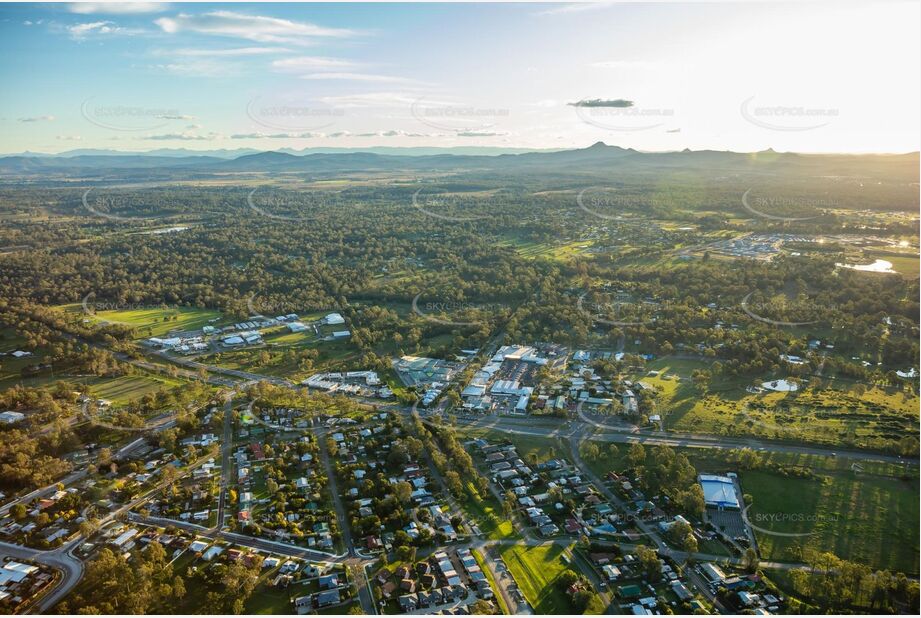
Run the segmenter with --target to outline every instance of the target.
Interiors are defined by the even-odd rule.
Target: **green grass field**
[[[215,319],[220,319],[222,315],[220,311],[187,307],[147,307],[143,308],[104,310],[97,310],[85,317],[96,322],[111,322],[131,326],[137,329],[140,337],[144,338],[165,335],[171,331],[198,329]],[[69,313],[84,314],[82,304],[76,303],[58,307]],[[104,308],[106,304],[96,305],[91,298],[86,305],[92,310],[96,307]]]
[[[96,397],[109,400],[116,404],[124,404],[140,398],[149,393],[155,393],[161,390],[168,390],[183,385],[184,381],[159,376],[141,375],[133,375],[114,378],[95,378],[87,381],[90,393]]]
[[[792,479],[761,471],[747,471],[740,474],[743,491],[752,496],[753,501],[749,516],[756,526],[770,532],[810,534],[802,537],[786,537],[755,530],[763,558],[784,561],[797,561],[805,548],[821,551],[830,551],[843,558],[867,564],[875,568],[895,570],[917,575],[919,567],[919,540],[917,523],[919,519],[919,480],[905,480],[846,472],[835,473],[816,479]]]
[[[500,554],[511,572],[528,602],[537,614],[568,614],[573,612],[565,592],[557,586],[556,580],[564,571],[570,568],[563,562],[564,548],[556,543],[534,547],[518,546],[507,546],[500,549]],[[585,613],[594,614],[603,611],[601,600],[596,596]]]
[[[535,259],[542,258],[556,260],[564,260],[583,253],[592,246],[592,241],[586,240],[578,240],[559,244],[541,243],[518,238],[505,238],[497,242],[497,245],[511,248],[524,258]]]
[[[137,399],[148,393],[155,393],[162,390],[169,390],[186,383],[182,380],[151,374],[141,374],[109,378],[94,376],[76,375],[59,370],[55,371],[53,375],[48,371],[35,376],[23,379],[20,373],[23,367],[41,362],[44,357],[40,351],[32,356],[19,359],[4,356],[0,370],[0,390],[19,384],[31,387],[49,386],[60,380],[72,382],[78,385],[85,385],[93,396],[109,400],[117,404],[123,404]]]
[[[475,520],[481,533],[490,540],[517,539],[521,537],[516,531],[511,521],[506,519],[501,509],[492,496],[487,497],[471,498],[470,494],[477,495],[476,489],[468,482],[467,487],[468,493],[462,505],[470,517]]]

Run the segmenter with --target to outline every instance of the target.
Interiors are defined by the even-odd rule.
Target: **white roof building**
[[[698,478],[703,491],[706,505],[722,509],[724,508],[739,509],[740,505],[736,493],[734,484],[731,478],[724,476],[701,474]]]
[[[189,546],[189,550],[196,553],[204,550],[210,545],[206,542],[201,540],[194,540]]]
[[[4,586],[10,582],[18,583],[22,581],[30,575],[38,571],[38,567],[21,563],[14,561],[10,561],[0,567],[0,586]]]
[[[0,423],[9,424],[13,424],[21,421],[25,419],[25,415],[22,413],[14,411],[7,411],[0,413]]]
[[[133,538],[138,535],[139,531],[133,528],[126,531],[114,540],[112,542],[113,545],[119,548],[124,546]]]

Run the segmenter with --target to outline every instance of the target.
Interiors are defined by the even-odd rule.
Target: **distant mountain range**
[[[555,151],[469,153],[442,149],[373,149],[355,152],[251,152],[217,151],[207,155],[181,150],[163,150],[146,153],[120,153],[104,151],[72,151],[65,156],[17,155],[0,158],[0,175],[7,177],[86,178],[117,177],[127,179],[176,179],[232,174],[286,173],[317,174],[390,171],[476,171],[525,174],[630,172],[635,173],[654,173],[659,170],[676,169],[716,172],[763,172],[808,175],[872,176],[881,164],[887,172],[917,182],[919,156],[917,152],[897,155],[853,155],[778,153],[771,150],[754,153],[719,151],[641,152],[597,142],[589,148]]]
[[[529,152],[550,152],[554,149],[535,149],[467,146],[446,148],[432,147],[387,147],[353,148],[323,147],[298,149],[284,148],[275,151],[295,155],[318,154],[338,154],[362,152],[386,155],[425,156],[441,154],[479,155],[518,154]],[[26,152],[0,155],[0,158],[17,156],[63,158],[70,158],[78,156],[138,156],[183,157],[202,156],[232,159],[240,156],[259,153],[264,151],[250,148],[209,150],[173,149],[162,148],[146,151],[123,151],[108,149],[75,149],[55,154],[49,153]]]

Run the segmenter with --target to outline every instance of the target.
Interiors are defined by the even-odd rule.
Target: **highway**
[[[750,448],[759,451],[836,457],[861,461],[873,461],[918,467],[918,460],[866,451],[861,451],[834,449],[817,446],[796,445],[773,441],[755,439],[676,434],[662,431],[610,427],[600,423],[581,420],[565,420],[546,419],[546,425],[538,424],[531,418],[489,416],[471,420],[461,419],[458,424],[467,427],[486,428],[513,434],[543,437],[566,437],[589,430],[596,431],[587,438],[594,440],[627,444],[638,443],[646,445],[665,445],[674,447],[728,449]]]
[[[665,445],[674,447],[726,449],[750,448],[757,451],[835,457],[863,461],[875,461],[918,467],[918,460],[874,452],[834,449],[813,445],[800,445],[768,440],[674,433],[625,425],[610,425],[579,410],[577,419],[489,416],[460,419],[458,426],[494,430],[502,433],[565,440],[569,444],[573,461],[588,479],[613,503],[624,509],[625,505],[581,459],[578,446],[584,439],[624,444]],[[106,523],[125,513],[130,521],[146,525],[171,526],[208,538],[218,539],[256,550],[292,556],[318,562],[338,562],[350,567],[363,611],[373,615],[378,612],[364,568],[371,562],[354,545],[347,516],[337,485],[334,466],[324,440],[324,428],[315,429],[334,507],[347,551],[339,555],[230,532],[224,529],[229,489],[233,483],[233,429],[232,392],[225,401],[221,456],[221,473],[217,523],[212,529],[187,522],[142,516],[132,511],[164,487],[162,483],[106,515],[100,523]],[[33,608],[43,612],[50,609],[73,589],[83,575],[83,563],[70,553],[83,538],[78,536],[56,550],[42,551],[0,542],[0,553],[45,564],[60,571],[61,579]],[[210,384],[237,390],[252,382],[263,381],[293,389],[301,387],[285,379],[218,367],[154,352],[159,357],[181,366],[179,373],[198,379],[204,378]],[[690,559],[724,561],[725,557],[698,553],[690,554],[669,548],[655,530],[645,522],[636,522],[641,531],[659,551],[681,563]],[[7,514],[14,504],[25,503],[56,491],[56,483],[31,492],[0,506],[0,515]],[[415,413],[415,407],[359,399],[358,404],[408,415]],[[114,353],[118,359],[149,371],[165,372],[163,365]],[[564,538],[548,541],[531,538],[525,526],[520,544],[572,543],[574,539]],[[70,486],[86,476],[86,470],[81,468],[59,481]],[[474,536],[472,547],[484,549],[504,544],[504,541],[488,541]],[[775,568],[792,569],[803,565],[786,563],[761,563]],[[445,495],[449,496],[443,481],[429,461],[429,465]],[[185,469],[181,476],[185,476],[207,459],[203,458]],[[162,420],[156,427],[145,427],[149,432],[169,425]],[[119,450],[125,453],[136,445],[136,440]],[[618,543],[626,549],[632,543]],[[500,594],[510,601],[504,589]],[[451,501],[452,511],[458,507]]]

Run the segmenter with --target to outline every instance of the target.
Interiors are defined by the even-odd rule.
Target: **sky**
[[[104,3],[0,3],[0,153],[53,152],[90,148],[142,151],[169,147],[199,150],[337,147],[357,149],[378,146],[561,148],[585,147],[597,141],[649,151],[693,149],[818,152],[908,152],[921,148],[921,10],[917,2],[782,3],[404,4]]]

